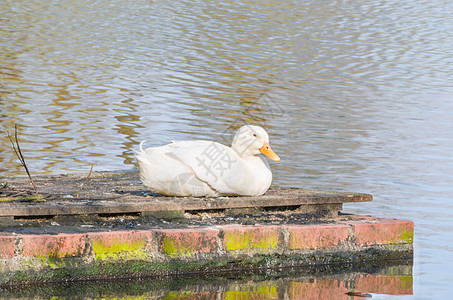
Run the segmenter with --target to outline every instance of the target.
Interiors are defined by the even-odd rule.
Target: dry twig
[[[11,136],[10,135],[9,131],[7,131],[7,134],[10,141],[15,152],[15,153],[23,167],[24,167],[27,174],[34,189],[35,193],[39,193],[38,192],[37,188],[31,176],[27,166],[25,162],[25,160],[22,154],[18,139],[18,127],[16,123],[15,125],[15,141],[16,145],[15,145]],[[17,145],[17,149],[16,147]]]
[[[79,198],[80,194],[82,191],[84,185],[87,181],[91,175],[94,165],[94,163],[91,167],[90,171],[86,178],[85,177],[85,181],[81,184],[79,192],[76,197],[77,198]]]

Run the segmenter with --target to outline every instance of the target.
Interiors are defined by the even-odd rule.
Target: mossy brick
[[[347,221],[343,223],[353,226],[354,230],[356,243],[361,246],[373,245],[396,244],[413,244],[414,222],[395,219],[377,218],[371,217],[367,219]]]
[[[20,235],[19,237],[22,241],[22,255],[25,257],[41,257],[45,258],[52,257],[68,257],[81,256],[84,251],[86,242],[84,234],[59,234],[55,235]]]
[[[223,246],[226,251],[231,251],[242,250],[263,253],[276,250],[279,244],[281,228],[281,226],[243,226],[239,227],[222,227],[223,237]]]
[[[296,225],[294,226],[288,226],[287,229],[289,233],[289,248],[292,250],[315,249],[323,248],[332,246],[336,246],[342,242],[346,241],[348,237],[348,225],[318,225],[314,226],[306,225],[302,225],[298,226]]]
[[[170,258],[191,258],[195,257],[199,254],[208,253],[212,254],[217,252],[217,238],[220,231],[217,229],[194,229],[179,229],[155,230],[156,237],[159,247],[159,251]]]
[[[10,258],[14,257],[15,251],[15,245],[16,237],[12,236],[0,236],[0,258]]]
[[[132,260],[143,260],[147,259],[149,255],[148,244],[151,239],[153,234],[152,231],[115,231],[111,232],[105,232],[89,233],[87,234],[93,251],[97,260],[109,260],[113,259]]]

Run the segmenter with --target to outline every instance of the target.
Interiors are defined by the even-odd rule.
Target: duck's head
[[[237,131],[233,139],[232,147],[241,157],[248,156],[252,156],[257,155],[261,153],[265,154],[267,157],[275,161],[279,161],[280,159],[273,151],[269,145],[269,137],[266,131],[262,127],[253,125],[244,125]]]

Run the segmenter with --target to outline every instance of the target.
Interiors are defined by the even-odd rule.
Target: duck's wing
[[[169,144],[167,155],[172,156],[180,161],[185,165],[191,168],[196,176],[221,194],[228,194],[235,195],[240,192],[238,187],[244,183],[244,177],[247,176],[247,171],[241,159],[234,150],[217,142],[205,141],[186,141]]]

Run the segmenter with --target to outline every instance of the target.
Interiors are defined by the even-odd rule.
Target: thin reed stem
[[[7,131],[7,134],[15,153],[21,164],[24,167],[27,174],[34,189],[35,193],[39,193],[38,192],[37,188],[32,178],[28,168],[25,161],[24,157],[22,153],[18,139],[18,127],[16,123],[15,125],[15,140],[16,146],[14,143],[9,131]]]
[[[77,198],[79,198],[80,194],[82,191],[84,185],[87,181],[91,175],[94,165],[93,163],[92,165],[90,171],[85,179],[85,180],[81,185],[79,192],[76,197]]]

